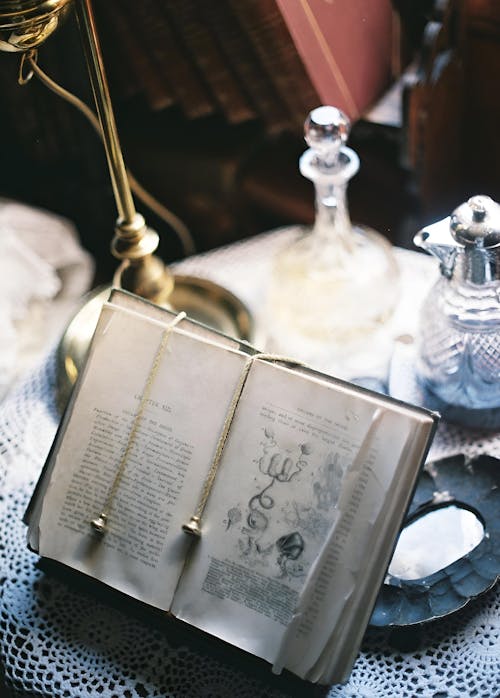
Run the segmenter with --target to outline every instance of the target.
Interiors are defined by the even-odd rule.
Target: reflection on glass
[[[480,543],[484,535],[483,525],[473,512],[453,504],[430,511],[405,527],[401,533],[393,558],[389,567],[389,574],[402,579],[416,579],[425,577],[444,568],[468,553]]]

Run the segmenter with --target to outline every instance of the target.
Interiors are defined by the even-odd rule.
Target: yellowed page
[[[177,328],[172,332],[153,384],[110,511],[108,531],[101,540],[92,533],[90,523],[100,512],[116,474],[148,379],[148,375],[165,326],[159,322],[108,304],[104,307],[83,381],[61,441],[54,450],[51,477],[43,501],[39,524],[39,553],[88,574],[125,593],[160,608],[168,609],[186,553],[187,541],[181,527],[194,508],[200,480],[210,463],[235,386],[238,382],[246,357],[237,351],[197,338]]]
[[[406,412],[398,413],[381,407],[376,414],[352,470],[352,478],[347,477],[339,508],[341,512],[338,523],[332,530],[312,569],[305,588],[281,646],[275,668],[286,667],[295,673],[312,681],[324,680],[323,674],[335,673],[336,680],[345,677],[349,667],[336,665],[327,671],[331,658],[346,654],[352,664],[367,621],[385,570],[393,541],[399,529],[399,523],[411,493],[417,470],[408,466],[419,462],[425,442],[416,438],[415,424]],[[332,635],[342,639],[342,643],[332,643]],[[421,448],[416,452],[417,441]]]
[[[222,458],[217,482],[205,513],[203,537],[197,544],[174,599],[173,608],[175,615],[270,662],[274,662],[310,571],[328,536],[340,524],[337,541],[342,543],[342,552],[349,560],[344,592],[347,596],[360,579],[363,557],[369,556],[369,530],[374,513],[384,502],[386,481],[397,464],[409,431],[413,428],[411,415],[396,421],[402,435],[390,433],[394,421],[384,428],[384,422],[395,406],[351,387],[297,374],[283,367],[258,361],[250,371]],[[365,514],[360,510],[367,489],[372,503]],[[305,642],[315,642],[312,633]]]

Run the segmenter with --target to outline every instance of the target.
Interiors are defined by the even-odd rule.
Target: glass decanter
[[[440,260],[441,276],[423,303],[417,340],[417,378],[423,390],[425,403],[450,421],[461,423],[471,427],[500,428],[500,206],[486,196],[474,196],[455,210],[451,216],[420,231],[413,241]]]
[[[397,301],[399,274],[390,243],[380,234],[370,229],[351,224],[346,199],[347,184],[359,168],[359,158],[353,150],[345,146],[351,124],[343,112],[331,106],[322,106],[312,111],[305,121],[305,139],[309,147],[299,159],[300,173],[314,183],[316,198],[316,216],[313,228],[299,228],[299,236],[291,245],[279,252],[272,267],[267,306],[269,331],[268,346],[270,350],[291,355],[301,359],[313,367],[345,378],[376,373],[381,355],[380,342],[387,344],[387,338],[379,331],[391,315]]]

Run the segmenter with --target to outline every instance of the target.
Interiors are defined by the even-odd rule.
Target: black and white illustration
[[[273,576],[288,580],[305,577],[313,557],[324,540],[336,516],[336,508],[345,467],[339,453],[311,441],[295,442],[286,441],[271,425],[262,427],[258,456],[253,459],[255,492],[246,502],[234,503],[229,509],[224,520],[225,531],[238,532],[238,546],[240,557],[257,569],[267,568],[267,573],[274,569]]]

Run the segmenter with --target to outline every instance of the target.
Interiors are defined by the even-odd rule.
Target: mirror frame
[[[433,509],[454,504],[475,514],[484,526],[484,535],[479,544],[468,553],[444,568],[425,577],[412,580],[402,579],[388,574],[380,591],[370,622],[371,627],[406,626],[418,624],[441,618],[457,611],[465,606],[473,599],[493,587],[500,577],[500,460],[485,455],[469,458],[462,454],[427,463],[419,478],[411,505],[404,523],[405,527]]]

